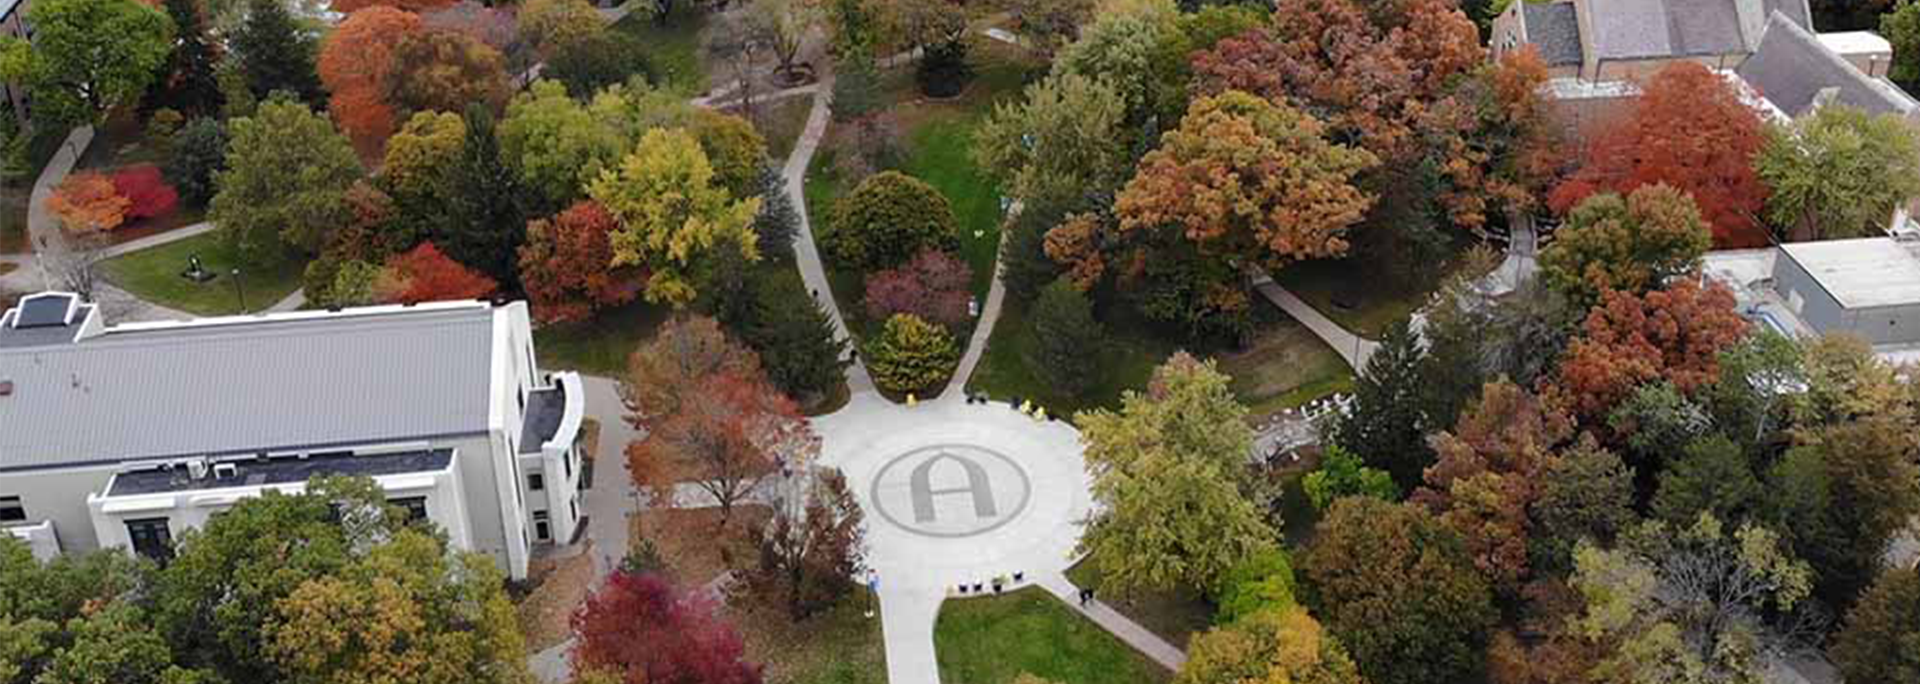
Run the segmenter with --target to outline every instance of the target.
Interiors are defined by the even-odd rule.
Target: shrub
[[[464,266],[443,254],[433,243],[427,242],[389,260],[376,289],[378,300],[391,303],[412,303],[474,299],[490,296],[498,290],[498,284],[490,278]]]
[[[952,335],[942,328],[910,314],[897,314],[888,319],[881,335],[868,346],[868,368],[880,388],[897,393],[923,393],[948,380],[954,371],[959,357],[959,351]]]
[[[111,178],[96,172],[78,172],[70,175],[57,186],[47,200],[47,210],[55,216],[67,230],[75,232],[105,231],[119,227],[126,219],[131,202],[118,192]]]
[[[216,192],[215,174],[225,168],[226,136],[221,124],[214,119],[204,117],[191,120],[175,134],[165,169],[165,177],[176,189],[180,198],[192,206],[204,207]]]
[[[829,252],[841,267],[866,273],[893,267],[926,250],[956,251],[959,243],[955,218],[948,200],[928,184],[904,174],[889,171],[874,175],[862,181],[856,189],[840,200],[835,209],[832,229],[827,236]]]
[[[867,315],[875,320],[884,320],[896,314],[904,313],[951,327],[958,326],[970,318],[968,308],[972,296],[969,289],[972,273],[967,264],[948,253],[927,249],[902,266],[870,275],[866,280],[864,301]]]
[[[1076,394],[1085,389],[1094,372],[1103,333],[1100,326],[1093,316],[1091,304],[1083,293],[1063,278],[1043,289],[1028,320],[1034,331],[1034,344],[1023,350],[1024,361],[1035,376],[1045,383],[1069,394]]]
[[[1316,511],[1325,511],[1335,499],[1347,496],[1369,496],[1387,501],[1395,501],[1399,496],[1399,491],[1392,478],[1386,471],[1364,466],[1363,460],[1336,445],[1328,445],[1325,450],[1320,467],[1304,476],[1302,486]]]
[[[122,169],[113,175],[112,180],[116,192],[127,199],[129,204],[126,213],[129,218],[137,219],[166,215],[176,207],[179,197],[175,189],[167,184],[163,178],[160,168],[152,164],[139,164]]]
[[[968,47],[966,40],[951,40],[928,45],[916,71],[916,81],[922,93],[930,97],[945,98],[957,96],[967,85],[974,73],[967,61]]]
[[[1284,551],[1277,547],[1254,555],[1229,569],[1211,591],[1213,601],[1219,608],[1216,618],[1216,624],[1230,624],[1250,615],[1267,610],[1286,611],[1296,607],[1295,581],[1290,559]]]

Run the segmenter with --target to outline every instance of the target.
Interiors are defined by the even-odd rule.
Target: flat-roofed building
[[[539,371],[526,306],[473,301],[111,325],[97,307],[65,292],[29,295],[0,317],[0,527],[28,541],[38,555],[119,546],[161,556],[183,529],[199,526],[240,499],[272,490],[300,492],[312,476],[334,474],[370,476],[391,501],[440,525],[457,547],[488,553],[514,578],[524,577],[535,546],[571,539],[579,526],[579,437],[586,399],[577,374]]]

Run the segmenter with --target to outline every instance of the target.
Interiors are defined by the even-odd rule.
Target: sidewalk
[[[1078,600],[1078,587],[1059,574],[1043,574],[1035,578],[1038,584],[1071,607],[1123,641],[1170,671],[1177,672],[1186,662],[1186,654],[1176,647],[1101,601],[1095,599],[1083,607]]]
[[[795,204],[800,222],[792,247],[804,282],[831,314],[838,336],[842,339],[851,339],[827,278],[812,229],[804,191],[807,169],[825,134],[830,116],[829,105],[833,79],[830,73],[815,85],[814,102],[805,128],[783,170],[787,192]],[[873,381],[862,363],[857,358],[847,371],[849,389],[856,394],[876,391]]]

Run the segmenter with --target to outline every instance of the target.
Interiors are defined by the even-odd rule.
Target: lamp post
[[[231,273],[235,287],[240,306],[240,312],[244,314],[248,312],[244,293],[244,289],[241,282],[241,270],[237,267],[232,269]]]

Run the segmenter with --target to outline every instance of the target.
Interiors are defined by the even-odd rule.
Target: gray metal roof
[[[1765,98],[1792,117],[1803,114],[1821,91],[1830,88],[1836,89],[1836,101],[1876,114],[1903,114],[1915,108],[1915,102],[1896,86],[1882,79],[1870,77],[1821,43],[1818,38],[1783,13],[1773,13],[1770,17],[1758,50],[1737,68],[1736,72]]]
[[[363,455],[342,453],[299,458],[288,457],[230,462],[235,472],[232,477],[216,477],[210,472],[202,479],[193,479],[187,467],[153,468],[123,472],[116,475],[107,494],[113,496],[199,491],[214,489],[304,483],[315,477],[333,475],[366,476],[370,477],[411,473],[436,473],[446,470],[451,462],[453,452],[450,448]]]
[[[1781,245],[1782,253],[1799,265],[1844,307],[1851,309],[1884,306],[1920,304],[1920,258],[1912,247],[1890,238],[1861,238],[1856,239],[1793,243]]]
[[[1527,41],[1536,47],[1539,55],[1548,66],[1564,66],[1581,64],[1583,60],[1576,9],[1572,2],[1561,2],[1542,4],[1522,0],[1522,9]]]
[[[0,345],[0,379],[13,382],[13,393],[0,399],[0,470],[184,456],[226,454],[475,434],[487,431],[494,309],[481,303],[382,311],[224,319],[192,324],[111,327],[73,343],[65,339],[36,346]]]

